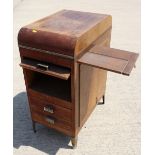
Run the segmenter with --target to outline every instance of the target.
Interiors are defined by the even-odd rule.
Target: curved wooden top
[[[63,10],[37,21],[24,27],[19,31],[18,40],[19,44],[21,45],[44,50],[52,51],[64,54],[66,55],[75,56],[82,52],[85,49],[95,40],[108,29],[111,27],[112,21],[111,16],[102,14],[85,12],[76,11],[68,10]]]

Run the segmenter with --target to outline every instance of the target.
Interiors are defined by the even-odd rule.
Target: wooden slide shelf
[[[21,63],[20,62],[20,66],[24,67],[23,68],[31,70],[42,73],[56,77],[64,80],[68,80],[68,79],[70,76],[70,69],[63,67],[51,64],[41,64],[43,63],[35,60],[27,59],[23,59]]]
[[[105,47],[97,45],[98,46],[95,46],[81,57],[78,61],[78,63],[83,64],[89,65],[95,67],[100,68],[105,70],[114,72],[129,76],[132,70],[135,65],[135,63],[138,57],[138,54],[136,53],[126,51],[112,48]]]

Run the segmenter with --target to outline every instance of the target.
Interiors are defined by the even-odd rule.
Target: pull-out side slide
[[[135,63],[138,57],[138,54],[136,53],[126,51],[122,50],[115,49],[113,48],[109,48],[97,45],[92,48],[78,60],[78,63],[83,64],[89,65],[94,67],[103,69],[105,70],[114,72],[129,76],[132,70],[135,65]]]

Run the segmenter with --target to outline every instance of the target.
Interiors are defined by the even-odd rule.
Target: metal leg
[[[35,121],[32,121],[32,127],[35,134],[36,132],[36,130]]]
[[[76,137],[72,137],[71,140],[72,146],[74,150],[77,146],[77,142],[78,138]]]
[[[105,104],[105,96],[103,96],[102,99],[102,101],[103,99],[102,104]]]

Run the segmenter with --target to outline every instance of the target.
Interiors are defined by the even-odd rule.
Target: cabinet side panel
[[[96,78],[98,79],[97,82],[97,100],[99,101],[103,95],[105,95],[106,88],[107,72],[107,71],[101,69],[97,69],[96,74]],[[99,41],[94,44],[97,45],[95,44],[99,45],[102,45],[108,47],[110,47],[111,31],[112,30],[110,30],[106,32],[105,35],[98,40]]]
[[[97,72],[97,69],[90,66],[84,65],[82,64],[80,68],[80,122],[82,122],[83,118],[90,113],[96,104],[97,100],[97,85],[98,87],[97,82],[98,84],[96,76]]]
[[[105,95],[106,85],[107,75],[107,71],[89,66],[85,65],[81,65],[80,70],[80,127],[82,127],[85,122],[95,107],[100,98]],[[96,42],[93,43],[93,45],[97,45],[110,46],[111,30],[110,28],[105,34],[100,37],[99,38]]]

